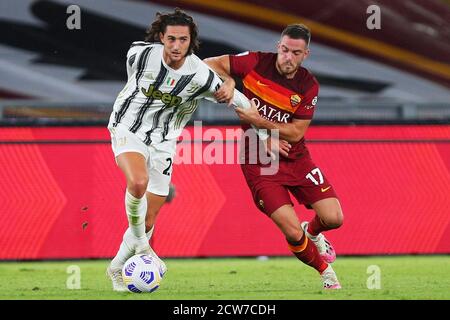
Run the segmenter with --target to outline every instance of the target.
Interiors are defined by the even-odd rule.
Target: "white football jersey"
[[[108,127],[115,127],[119,122],[135,134],[147,145],[177,138],[197,107],[198,99],[204,98],[216,102],[212,94],[222,85],[222,80],[199,58],[193,54],[187,56],[182,67],[176,70],[168,66],[163,59],[163,45],[158,43],[151,43],[139,41],[132,44],[127,54],[127,69],[128,79],[127,83],[116,99],[109,122]],[[249,105],[248,99],[241,93],[235,89],[234,104],[245,107]]]

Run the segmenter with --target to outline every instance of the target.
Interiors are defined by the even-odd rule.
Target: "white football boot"
[[[106,271],[107,276],[111,279],[113,286],[113,290],[119,292],[124,292],[128,291],[122,277],[122,268],[113,268],[109,265]]]
[[[132,236],[132,238],[128,239],[130,237],[127,237],[126,241],[130,242],[130,247],[135,249],[134,250],[135,254],[146,254],[151,256],[152,257],[159,263],[161,276],[165,276],[164,275],[167,271],[167,267],[165,263],[163,261],[155,252],[151,247],[147,238],[146,239],[146,236],[144,240],[138,239],[136,237]]]
[[[337,289],[341,289],[341,286],[338,280],[335,272],[331,266],[332,265],[328,265],[327,269],[324,270],[321,274],[321,275],[323,282],[323,288],[329,290]]]

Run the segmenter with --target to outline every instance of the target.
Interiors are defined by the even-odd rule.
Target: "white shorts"
[[[109,128],[111,135],[112,149],[116,158],[121,154],[127,152],[137,152],[143,155],[146,161],[149,178],[149,182],[147,187],[147,191],[157,195],[164,196],[168,196],[172,172],[172,168],[173,160],[176,149],[176,140],[166,141],[148,146],[134,134],[121,124],[116,127]]]

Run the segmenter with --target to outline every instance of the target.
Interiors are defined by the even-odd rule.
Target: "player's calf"
[[[331,244],[321,232],[317,235],[311,235],[308,230],[308,222],[303,222],[302,221],[301,226],[306,236],[314,243],[317,248],[318,252],[325,262],[329,263],[333,263],[336,259],[336,254],[334,249],[332,245]]]

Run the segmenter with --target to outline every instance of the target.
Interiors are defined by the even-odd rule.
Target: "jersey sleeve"
[[[137,59],[136,59],[138,54],[137,51],[138,51],[136,46],[131,46],[127,53],[126,62],[126,66],[128,79],[131,75],[136,69]]]
[[[137,41],[132,43],[127,53],[126,62],[126,66],[128,79],[136,70],[137,68],[138,57],[142,52],[144,47],[145,47],[151,44],[152,43],[141,41]]]
[[[318,99],[319,87],[317,80],[313,79],[313,82],[309,89],[306,92],[301,101],[299,106],[293,115],[293,118],[298,119],[303,119],[307,120],[312,119]]]
[[[243,78],[255,67],[259,60],[259,54],[256,52],[251,52],[247,51],[236,55],[229,55],[230,63],[230,72],[232,76],[236,76],[240,78]]]
[[[207,86],[204,91],[198,98],[204,98],[213,102],[217,103],[217,101],[214,96],[214,94],[219,88],[223,82],[219,76],[212,70],[208,67],[208,78],[206,81],[206,86]]]

